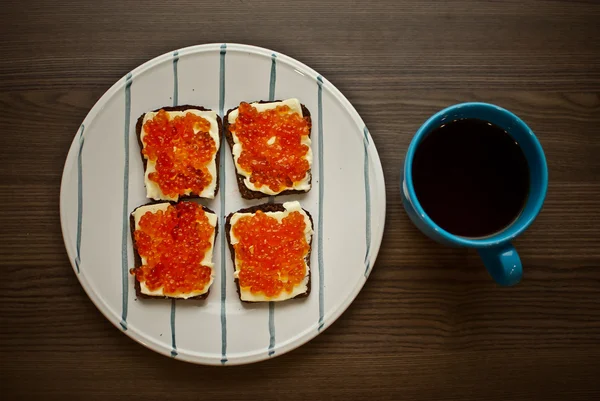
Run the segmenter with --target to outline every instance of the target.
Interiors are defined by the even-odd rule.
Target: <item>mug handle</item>
[[[481,248],[477,250],[485,266],[492,277],[499,285],[506,286],[511,286],[516,284],[522,279],[522,265],[518,254],[512,243],[508,243],[495,247],[485,248]]]

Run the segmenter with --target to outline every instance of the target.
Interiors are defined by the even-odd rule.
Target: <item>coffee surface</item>
[[[484,237],[499,232],[511,224],[520,214],[525,204],[529,189],[529,168],[524,154],[518,143],[503,129],[488,122],[476,119],[459,119],[443,125],[428,134],[419,145],[414,156],[412,168],[413,185],[418,200],[429,217],[444,230],[456,235],[468,237]]]

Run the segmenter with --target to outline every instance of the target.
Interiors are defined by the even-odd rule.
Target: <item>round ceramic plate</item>
[[[355,298],[365,283],[377,256],[384,228],[386,200],[384,178],[378,153],[366,127],[353,106],[331,83],[307,66],[285,55],[265,49],[240,44],[210,44],[186,48],[160,56],[134,69],[109,89],[92,108],[76,134],[65,163],[61,187],[60,209],[62,230],[67,251],[78,279],[91,299],[108,320],[133,339],[162,354],[190,362],[213,365],[250,363],[283,354],[309,341],[334,322]],[[135,132],[136,120],[142,113],[165,106],[189,104],[203,106],[223,113],[245,101],[286,99],[296,97],[312,112],[313,187],[307,194],[276,197],[275,202],[297,200],[314,216],[314,233],[311,258],[311,293],[307,298],[275,303],[243,304],[239,299],[233,277],[234,270],[223,232],[223,217],[234,210],[265,202],[243,200],[239,194],[230,149],[222,139],[220,174],[221,186],[215,199],[198,201],[216,212],[220,218],[214,256],[216,278],[205,301],[181,300],[137,299],[129,270],[134,264],[128,215],[138,206],[146,203],[142,162]]]

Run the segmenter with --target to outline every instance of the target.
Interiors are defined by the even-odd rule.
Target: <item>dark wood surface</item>
[[[248,399],[557,400],[600,400],[600,4],[597,0],[423,1],[214,1],[171,1],[7,0],[0,7],[0,186],[4,203],[0,210],[0,392],[2,399],[171,399],[182,400],[239,398],[244,393]],[[382,160],[388,193],[386,230],[377,263],[363,291],[345,314],[324,333],[293,352],[257,365],[220,368],[197,366],[166,358],[142,347],[114,328],[96,309],[77,281],[64,251],[58,209],[60,179],[66,154],[77,128],[96,100],[119,78],[144,61],[168,51],[190,45],[213,42],[241,42],[275,49],[310,65],[336,85],[356,107],[371,130]],[[516,243],[525,267],[524,281],[515,288],[495,287],[473,251],[444,248],[425,238],[408,220],[399,197],[399,170],[412,135],[428,116],[447,105],[469,100],[489,101],[513,110],[529,123],[545,148],[550,170],[550,187],[544,210],[531,228]]]

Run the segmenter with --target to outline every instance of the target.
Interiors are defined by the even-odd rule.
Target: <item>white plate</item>
[[[374,143],[359,115],[345,97],[329,82],[309,67],[285,55],[257,47],[235,44],[209,44],[186,48],[160,56],[138,67],[111,87],[93,107],[78,130],[67,157],[62,178],[60,205],[62,231],[67,251],[78,279],[93,302],[110,321],[133,339],[160,353],[190,362],[213,365],[250,363],[283,354],[309,341],[335,321],[354,299],[364,284],[376,259],[384,228],[386,200],[383,171]],[[221,115],[241,101],[284,99],[296,96],[311,112],[313,123],[312,134],[314,158],[312,191],[302,196],[277,196],[276,203],[297,198],[314,217],[315,228],[311,265],[312,291],[308,298],[277,303],[249,305],[240,303],[234,283],[232,263],[223,232],[223,216],[238,209],[267,201],[245,201],[239,195],[229,146],[222,140],[220,189],[216,199],[199,201],[221,216],[214,257],[216,278],[206,301],[137,300],[129,270],[134,265],[129,227],[129,214],[134,208],[147,202],[143,180],[143,167],[135,132],[136,119],[144,112],[172,104],[194,104],[217,110]]]

